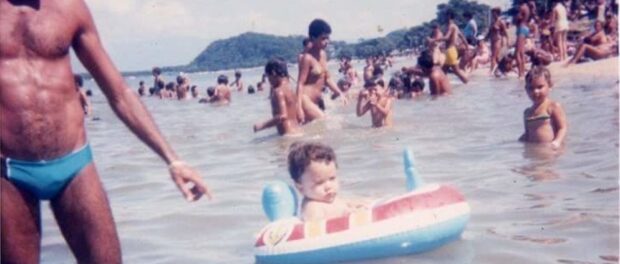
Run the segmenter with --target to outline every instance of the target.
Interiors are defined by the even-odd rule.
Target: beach
[[[462,191],[472,208],[472,217],[460,240],[428,253],[363,262],[368,263],[603,263],[618,261],[618,173],[618,62],[615,58],[563,68],[557,63],[550,67],[554,84],[551,98],[563,104],[569,123],[569,131],[565,147],[559,151],[516,141],[523,130],[522,111],[531,104],[524,90],[524,81],[516,78],[496,78],[488,76],[486,67],[474,73],[469,84],[462,86],[454,76],[450,76],[454,91],[452,95],[435,99],[428,97],[394,102],[394,128],[371,129],[368,117],[356,118],[353,101],[345,107],[336,102],[328,102],[328,118],[304,126],[305,136],[298,138],[278,137],[275,129],[253,134],[252,124],[271,115],[267,91],[252,95],[234,92],[231,106],[216,107],[191,101],[162,100],[154,97],[141,97],[161,129],[180,156],[199,170],[214,194],[213,200],[186,203],[171,183],[164,163],[123,126],[91,80],[85,86],[94,90],[93,104],[95,120],[87,120],[86,126],[100,175],[109,197],[126,263],[254,263],[253,244],[258,232],[268,221],[262,211],[260,200],[263,184],[275,180],[291,181],[287,171],[286,156],[289,144],[297,140],[317,140],[331,145],[337,153],[342,196],[388,197],[405,191],[401,152],[409,146],[416,156],[417,169],[426,182],[448,183]],[[65,263],[72,257],[46,203],[42,207],[42,263]],[[214,85],[216,73],[188,74],[193,83],[199,85],[203,97],[206,85]],[[260,79],[262,68],[243,70],[243,81],[253,85]],[[150,75],[125,79],[135,90],[139,80],[152,81]],[[403,59],[387,72],[414,64],[413,59]],[[362,64],[355,64],[356,70],[361,71]],[[329,72],[338,73],[333,64]]]

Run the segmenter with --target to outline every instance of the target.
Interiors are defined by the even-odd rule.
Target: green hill
[[[263,65],[272,57],[281,57],[290,62],[296,61],[297,55],[302,50],[302,44],[303,36],[290,36],[284,37],[272,35],[248,32],[231,38],[216,41],[212,43],[193,60],[188,66],[189,70],[196,69],[212,71],[226,69],[253,67]]]

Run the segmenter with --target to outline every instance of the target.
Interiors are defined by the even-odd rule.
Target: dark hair
[[[75,74],[74,76],[74,80],[76,84],[79,87],[77,88],[81,88],[83,85],[83,80],[82,76]]]
[[[163,89],[165,86],[165,82],[163,80],[159,79],[156,84],[157,87],[155,88],[159,89]]]
[[[319,143],[307,142],[309,143],[295,142],[289,147],[288,164],[289,173],[295,182],[299,183],[306,168],[310,165],[311,161],[322,161],[326,163],[334,162],[337,167],[336,155],[332,148],[326,145]]]
[[[248,88],[248,92],[249,94],[253,94],[255,93],[255,89],[254,86],[250,85]]]
[[[501,13],[501,8],[499,7],[494,7],[491,11],[493,15],[499,16]]]
[[[161,69],[159,67],[155,67],[152,69],[152,73],[157,74],[155,75],[160,75],[161,73]]]
[[[304,38],[302,42],[303,47],[307,46],[310,42],[310,39],[308,38]]]
[[[175,86],[175,83],[173,82],[169,82],[165,85],[165,89],[168,90],[174,90]]]
[[[141,85],[145,84],[144,83],[144,81],[142,80],[138,83]]]
[[[411,86],[412,88],[416,88],[416,87],[421,91],[423,91],[425,86],[425,83],[423,81],[419,80],[416,80],[412,82]]]
[[[225,75],[219,75],[217,79],[217,83],[220,84],[228,84],[228,77]]]
[[[317,18],[312,21],[309,26],[309,29],[308,33],[310,38],[313,39],[317,38],[322,35],[325,34],[331,34],[331,28],[329,24],[325,21]]]
[[[243,74],[239,71],[235,71],[235,77],[241,77],[242,75]]]
[[[374,76],[368,80],[364,83],[364,88],[371,88],[375,86],[379,85],[383,87],[385,86],[383,79],[378,76]]]
[[[208,87],[207,90],[207,95],[210,97],[214,96],[215,92],[215,88],[211,86],[212,87]]]
[[[382,70],[381,65],[377,64],[376,63],[373,67],[373,70],[372,75],[374,76],[383,75],[384,73],[383,68]]]
[[[264,71],[266,75],[274,75],[278,77],[282,77],[284,78],[289,77],[288,72],[286,61],[283,60],[285,59],[279,58],[272,58],[266,63]]]
[[[428,69],[432,68],[434,64],[433,59],[433,57],[430,51],[428,50],[424,50],[420,55],[418,58],[418,65],[423,68]]]
[[[471,12],[467,11],[466,10],[463,14],[463,17],[467,19],[469,19],[473,18],[473,16]]]
[[[453,10],[451,9],[450,9],[446,11],[446,17],[451,20],[453,20],[455,18],[455,14]]]

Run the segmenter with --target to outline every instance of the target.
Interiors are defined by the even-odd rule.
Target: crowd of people
[[[417,52],[417,65],[394,71],[388,76],[383,75],[393,66],[393,55],[380,55],[368,57],[360,75],[349,56],[340,57],[338,73],[343,77],[335,82],[327,68],[327,56],[325,49],[328,45],[331,28],[325,20],[315,19],[309,26],[308,37],[302,41],[302,50],[297,57],[298,77],[292,84],[285,59],[273,59],[268,62],[261,79],[255,86],[249,85],[247,93],[261,92],[267,81],[272,87],[270,95],[274,118],[254,125],[254,130],[258,131],[276,125],[280,134],[300,133],[299,126],[325,116],[325,103],[323,95],[328,89],[332,91],[331,99],[339,99],[345,104],[351,101],[357,101],[356,112],[359,117],[371,111],[373,127],[391,126],[392,100],[413,98],[423,95],[426,85],[431,96],[439,96],[452,93],[452,86],[447,75],[454,73],[463,84],[468,84],[471,72],[487,66],[489,74],[499,77],[515,74],[522,79],[529,70],[556,62],[568,65],[584,61],[601,59],[618,53],[617,4],[603,0],[585,1],[580,4],[576,1],[551,0],[546,6],[540,6],[531,0],[522,0],[516,8],[512,16],[505,15],[499,7],[490,9],[490,20],[486,32],[481,32],[478,27],[477,16],[466,10],[462,15],[467,21],[462,29],[456,23],[457,13],[447,9],[445,25],[435,24],[426,40],[426,45]],[[186,74],[180,74],[175,82],[164,83],[160,68],[153,68],[154,83],[149,93],[163,98],[175,98],[182,100],[200,97],[197,86],[189,84]],[[235,81],[229,85],[226,75],[218,76],[216,87],[207,87],[207,96],[198,100],[202,103],[228,104],[231,100],[231,91],[245,91],[240,71],[235,71]],[[142,82],[138,93],[143,96],[145,89]],[[290,100],[292,90],[296,100]]]

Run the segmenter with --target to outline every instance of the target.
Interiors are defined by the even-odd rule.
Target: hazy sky
[[[447,0],[310,0],[303,1],[294,0],[164,0],[86,0],[96,23],[102,42],[118,68],[123,71],[150,69],[154,65],[165,66],[187,64],[214,40],[231,37],[249,31],[279,35],[306,35],[309,22],[315,18],[322,18],[329,22],[332,27],[331,39],[354,42],[361,38],[371,38],[383,36],[391,31],[417,25],[435,18],[437,4],[447,2]],[[504,8],[512,0],[482,0],[478,2]],[[74,58],[74,69],[80,72],[84,70]],[[378,26],[384,28],[383,32],[378,32]]]

